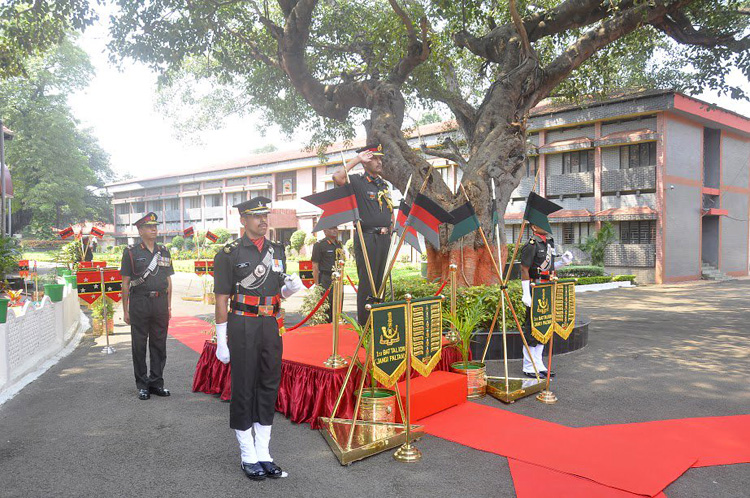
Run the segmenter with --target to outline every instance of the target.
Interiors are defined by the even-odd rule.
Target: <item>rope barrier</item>
[[[287,332],[294,330],[301,326],[309,320],[318,310],[322,304],[328,296],[332,288],[333,283],[326,291],[316,305],[312,310],[302,321],[295,325],[291,327],[286,328]]]
[[[355,293],[359,292],[358,291],[357,287],[356,287],[351,279],[347,273],[347,278],[352,288],[354,289]]]
[[[435,296],[436,296],[440,295],[444,288],[448,282],[447,280],[444,280],[441,286],[435,294]]]

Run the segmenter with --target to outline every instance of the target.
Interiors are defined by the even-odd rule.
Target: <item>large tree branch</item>
[[[400,59],[391,71],[388,77],[388,81],[393,84],[400,86],[404,83],[414,69],[428,58],[430,54],[430,47],[428,37],[429,26],[426,17],[422,18],[420,23],[421,31],[421,39],[417,36],[417,32],[413,22],[408,15],[400,6],[396,0],[388,0],[393,10],[402,21],[407,31],[407,36],[409,41],[407,49],[407,54]]]
[[[460,85],[455,75],[455,69],[451,61],[447,60],[445,63],[445,69],[441,73],[445,82],[445,87],[441,86],[437,84],[425,92],[425,96],[446,104],[454,115],[461,130],[468,141],[471,142],[474,136],[477,119],[477,112],[475,108],[465,100],[461,94],[461,90]]]
[[[541,83],[535,89],[529,100],[529,106],[533,106],[546,95],[565,78],[599,50],[614,41],[621,38],[643,25],[662,17],[672,9],[677,9],[692,0],[680,0],[670,5],[663,0],[657,0],[652,3],[642,3],[610,18],[587,31],[572,44],[545,68]]]
[[[709,48],[724,47],[735,52],[740,52],[750,49],[750,38],[746,37],[739,39],[735,39],[734,34],[719,34],[713,33],[703,30],[696,30],[689,18],[682,12],[678,10],[670,13],[651,23],[655,27],[663,32],[678,42],[684,44],[701,46]]]
[[[459,148],[450,138],[446,138],[442,143],[452,149],[449,151],[445,150],[431,149],[424,144],[420,144],[420,149],[424,154],[436,157],[447,159],[459,165],[462,170],[466,171],[469,165],[467,160],[462,155]]]

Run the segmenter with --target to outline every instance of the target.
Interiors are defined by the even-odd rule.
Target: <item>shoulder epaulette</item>
[[[239,245],[240,243],[240,239],[236,239],[224,245],[224,252],[228,254],[235,250]]]

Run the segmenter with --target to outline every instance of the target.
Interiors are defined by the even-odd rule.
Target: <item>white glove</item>
[[[523,280],[521,281],[523,291],[522,300],[523,304],[528,307],[531,307],[531,301],[530,280]]]
[[[285,279],[285,284],[281,290],[281,294],[284,299],[288,298],[303,288],[304,286],[298,274],[295,273]]]
[[[571,252],[567,251],[561,256],[560,261],[555,261],[555,270],[556,270],[563,267],[568,265],[573,260],[573,256]]]
[[[218,360],[225,364],[228,364],[230,360],[230,354],[227,341],[227,322],[219,324],[218,322],[215,326],[216,328],[217,343],[216,356]]]

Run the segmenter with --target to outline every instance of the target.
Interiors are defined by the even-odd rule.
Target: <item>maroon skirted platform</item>
[[[324,366],[323,362],[330,356],[332,347],[332,325],[325,324],[301,328],[284,334],[281,380],[275,409],[296,423],[309,423],[312,428],[318,428],[319,416],[330,416],[347,372],[347,368],[333,369]],[[224,400],[231,399],[231,365],[224,365],[215,358],[216,345],[206,340],[194,374],[193,391],[219,395]],[[359,369],[355,368],[336,416],[351,417],[354,407],[356,382],[360,377]],[[347,326],[341,326],[340,331],[339,353],[346,358],[351,356],[358,342],[358,335]],[[440,362],[436,365],[436,370],[448,371],[451,364],[461,359],[459,351],[454,347],[444,347]]]

